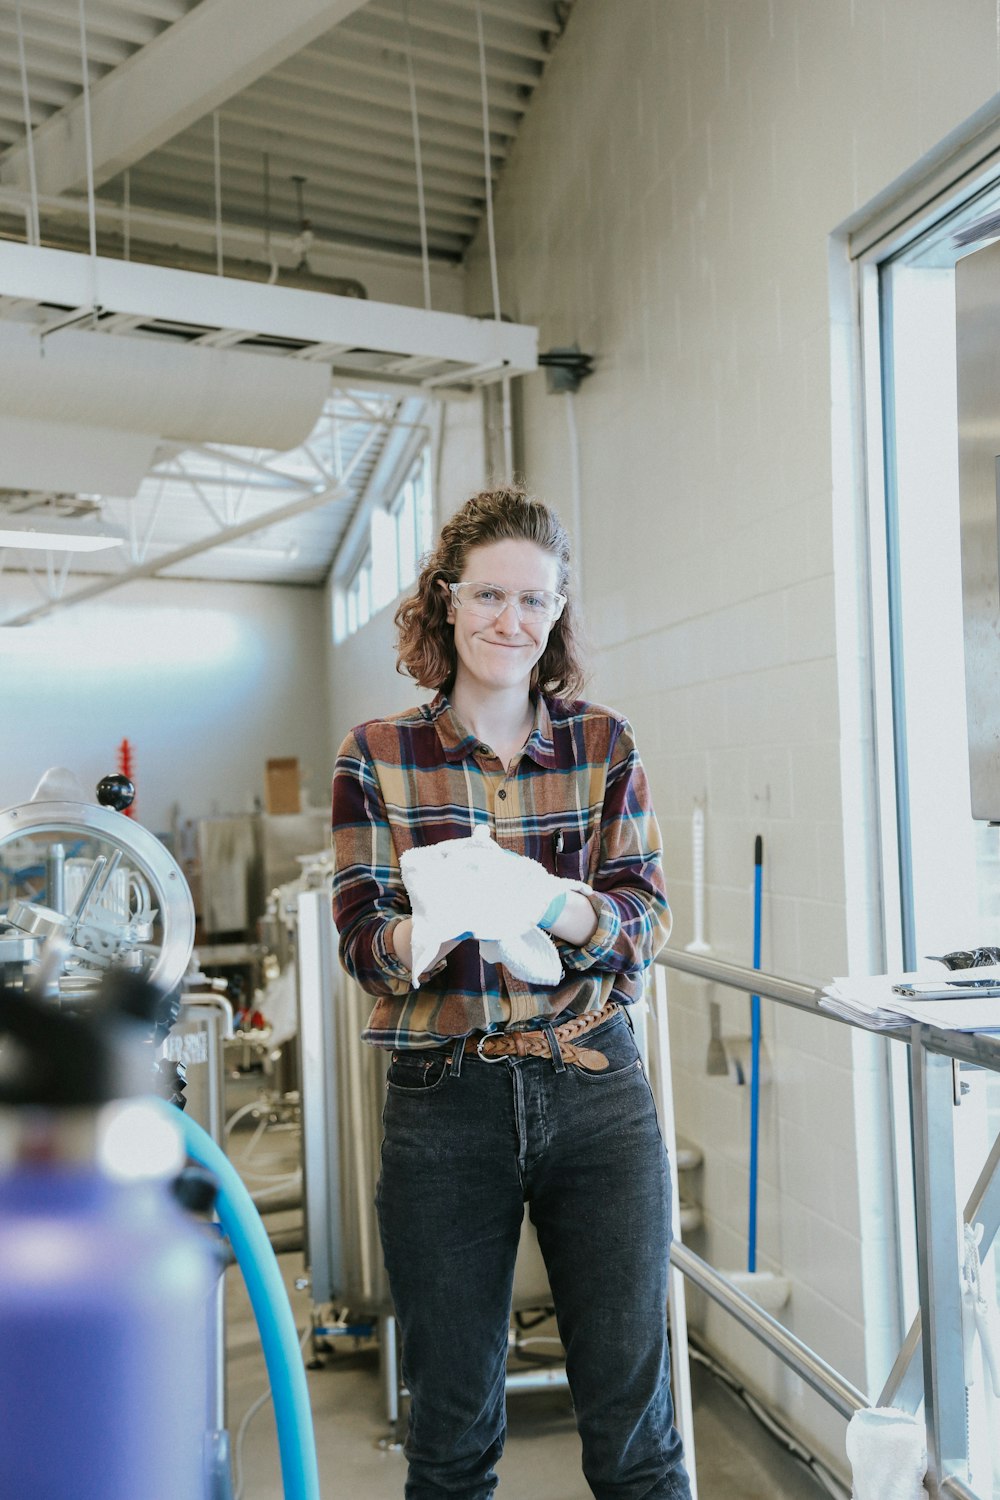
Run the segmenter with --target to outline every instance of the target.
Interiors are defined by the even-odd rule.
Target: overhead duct
[[[284,451],[303,443],[316,424],[329,388],[329,368],[324,364],[136,336],[115,336],[70,328],[45,334],[26,324],[0,323],[0,486],[132,494],[150,466],[157,444],[164,439],[189,444],[209,442]]]
[[[151,467],[160,441],[158,435],[118,431],[105,427],[47,420],[43,421],[0,415],[0,486],[33,490],[74,490],[126,497],[133,497]]]

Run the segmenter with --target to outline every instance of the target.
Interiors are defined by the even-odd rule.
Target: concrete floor
[[[334,1339],[323,1369],[307,1371],[316,1438],[322,1500],[402,1500],[406,1464],[387,1422],[377,1345]],[[694,1361],[691,1368],[699,1500],[830,1500],[830,1492],[764,1430],[731,1391]],[[499,1469],[499,1495],[516,1500],[590,1500],[591,1493],[582,1476],[579,1443],[566,1389],[510,1393],[508,1442]],[[226,1274],[228,1427],[234,1446],[243,1416],[268,1385],[256,1327],[239,1270],[232,1266]],[[235,1500],[284,1500],[273,1411],[268,1401],[247,1426],[242,1455],[243,1488]],[[256,1173],[284,1174],[299,1163],[295,1132],[268,1132],[258,1147],[252,1133],[238,1130],[228,1143],[236,1167],[249,1147],[254,1151],[252,1166]],[[278,1257],[299,1332],[310,1327],[309,1293],[294,1289],[304,1267],[300,1251]],[[271,1233],[302,1226],[300,1213],[272,1214],[267,1221]]]
[[[402,1500],[406,1460],[398,1450],[385,1446],[391,1435],[385,1418],[377,1349],[372,1345],[336,1344],[323,1369],[308,1372],[323,1500]],[[699,1500],[829,1500],[829,1493],[796,1460],[783,1451],[731,1393],[697,1365],[692,1366]],[[516,1393],[509,1398],[509,1438],[501,1465],[499,1495],[536,1500],[588,1500],[590,1493],[580,1470],[579,1445],[566,1390]],[[238,1270],[227,1272],[229,1429],[234,1441],[244,1413],[266,1387],[266,1377],[255,1326]],[[243,1446],[244,1500],[284,1500],[273,1415],[269,1402],[249,1424]],[[301,1273],[301,1255],[287,1253],[280,1258],[298,1327],[305,1331],[309,1318],[308,1295],[294,1291],[294,1278]]]

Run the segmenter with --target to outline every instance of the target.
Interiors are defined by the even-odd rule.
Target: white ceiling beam
[[[283,134],[271,136],[272,122],[268,119],[268,129],[261,129],[260,114],[249,108],[243,110],[235,103],[225,111],[226,132],[225,168],[227,179],[232,164],[252,163],[257,175],[260,194],[264,151],[269,152],[272,201],[281,193],[292,196],[291,178],[294,173],[326,175],[332,163],[349,158],[352,170],[365,173],[370,180],[384,180],[412,186],[415,182],[415,157],[411,138],[389,136],[388,142],[364,124],[348,125],[328,119],[326,126],[298,121],[293,141]],[[483,156],[481,143],[477,159],[472,149],[459,158],[448,147],[426,149],[421,137],[421,159],[425,186],[462,199],[483,186]],[[150,165],[196,153],[204,161],[212,158],[211,122],[194,127],[173,140],[151,159]],[[133,183],[142,169],[133,169]],[[494,153],[498,166],[502,159],[501,153]]]
[[[387,112],[385,108],[357,96],[337,93],[339,102],[349,104],[349,109],[331,112],[331,99],[322,97],[314,103],[302,89],[293,94],[268,80],[263,80],[227,107],[223,123],[227,131],[240,125],[242,138],[249,132],[263,149],[273,149],[273,142],[290,141],[293,148],[299,137],[318,142],[354,143],[359,140],[371,147],[388,140],[398,142],[398,149],[412,160],[413,146],[412,118],[404,111]],[[420,132],[422,157],[426,146],[441,150],[440,165],[474,164],[477,177],[483,178],[483,149],[481,132],[475,141],[461,127],[428,120],[421,111]],[[491,158],[498,168],[504,162],[509,140],[491,139]]]
[[[107,313],[124,313],[206,329],[230,328],[310,343],[336,343],[398,355],[433,355],[472,367],[494,364],[514,374],[536,369],[538,328],[402,305],[263,284],[135,262],[122,261],[0,240],[0,294],[75,308],[88,308],[93,296]]]
[[[273,71],[275,83],[308,89],[316,99],[328,99],[333,103],[346,98],[354,98],[407,116],[410,110],[406,73],[392,67],[363,62],[356,54],[311,49]],[[438,121],[465,129],[482,127],[482,94],[471,85],[460,85],[439,79],[434,81],[421,79],[419,86],[419,113],[421,121]],[[495,99],[490,89],[490,131],[492,136],[513,138],[527,109],[527,100],[510,96]]]
[[[324,240],[341,231],[370,231],[419,245],[419,220],[415,190],[410,201],[397,190],[388,193],[356,187],[353,181],[335,179],[311,189],[306,199],[306,212],[316,240]],[[431,236],[450,235],[462,242],[472,238],[481,212],[475,201],[445,207],[425,200],[428,229]],[[157,181],[162,185],[161,202],[188,203],[192,207],[205,202],[206,180],[173,165],[157,174]],[[247,202],[251,180],[235,178],[231,188],[231,198],[224,202],[223,242],[230,221],[257,228],[262,238],[262,225]],[[291,239],[292,210],[287,208],[278,224]],[[276,224],[272,216],[272,241]]]
[[[157,246],[168,245],[174,258],[180,249],[200,251],[208,243],[214,249],[216,230],[215,222],[188,212],[167,213],[158,208],[149,209],[136,202],[136,177],[133,173],[132,205],[127,215],[122,205],[98,197],[96,207],[98,221],[121,225],[128,218],[134,239]],[[262,252],[261,227],[237,225],[227,217],[224,228],[226,255],[260,259]],[[45,214],[67,218],[79,225],[81,238],[85,235],[86,201],[68,197],[52,198],[47,196],[39,200]],[[412,267],[412,256],[393,249],[376,250],[367,245],[364,250],[365,258],[375,264]],[[358,251],[356,244],[325,233],[315,249],[316,256],[349,255]],[[6,212],[26,214],[30,200],[29,195],[21,190],[0,190],[0,217]],[[295,256],[295,236],[288,230],[274,227],[271,238],[272,251],[282,261]],[[12,313],[11,299],[0,296],[3,317]],[[26,307],[37,299],[21,299],[19,306]],[[334,275],[337,271],[328,266],[325,274]]]
[[[342,343],[330,343],[312,345],[300,351],[296,357],[308,360],[333,361],[337,355],[345,351],[349,346]]]
[[[143,322],[143,318],[125,314],[114,314],[97,324],[94,331],[105,334],[110,333],[116,333],[121,334],[133,331]]]
[[[132,8],[139,13],[153,18],[163,23],[170,24],[180,20],[190,8],[185,0],[157,0],[157,4],[146,0],[132,0]]]
[[[50,57],[66,58],[75,69],[79,70],[80,37],[78,25],[74,28],[52,22],[44,16],[28,14],[23,17],[23,35],[31,60],[32,72],[48,65]],[[125,60],[130,54],[130,49],[125,40],[112,40],[92,34],[88,26],[88,54],[92,63],[114,66]],[[17,44],[17,26],[13,15],[0,14],[0,38],[6,38],[6,45]]]
[[[261,173],[263,151],[271,152],[271,191],[277,198],[290,192],[286,179],[299,172],[310,180],[325,176],[331,164],[345,157],[363,167],[370,163],[381,178],[386,175],[384,169],[389,162],[415,186],[415,163],[412,134],[385,119],[384,113],[364,109],[358,119],[323,121],[322,110],[274,111],[269,101],[265,107],[268,126],[281,131],[280,140],[285,143],[276,153],[266,132],[261,129],[261,108],[239,101],[226,111],[224,126],[240,137],[240,147],[234,158],[238,164],[240,151],[255,156]],[[481,134],[478,155],[453,127],[445,127],[425,152],[422,131],[421,152],[426,182],[446,184],[464,198],[483,190],[484,172]],[[201,135],[188,131],[132,171],[132,184],[144,178],[153,181],[160,162],[171,158],[178,147],[185,148],[201,140]],[[497,180],[505,158],[504,151],[494,144],[491,151],[492,179]],[[255,91],[245,98],[252,102]]]
[[[480,71],[475,24],[461,40],[443,42],[439,39],[432,45],[409,42],[406,49],[415,63],[432,63],[434,72],[416,72],[418,87],[422,87],[425,77],[433,80],[436,76],[440,87],[439,69],[452,70],[458,75],[465,74],[479,81]],[[539,70],[513,64],[491,49],[487,70],[490,87],[496,88],[499,82],[533,90],[539,80]],[[379,25],[380,17],[373,17],[367,5],[359,16],[347,22],[344,33],[353,43],[383,52],[385,48],[385,27]],[[410,36],[414,36],[416,30],[411,23]]]
[[[317,233],[319,224],[336,223],[345,208],[359,216],[395,220],[408,226],[419,226],[415,181],[403,188],[398,183],[384,188],[380,182],[362,174],[342,170],[338,163],[330,163],[324,173],[307,179],[304,190],[305,213]],[[179,156],[171,146],[157,156],[156,170],[134,174],[132,183],[133,193],[151,183],[163,184],[161,198],[192,201],[213,191],[211,163]],[[229,221],[257,223],[263,232],[259,168],[233,165],[225,174],[222,201],[224,228]],[[424,193],[428,216],[436,226],[462,235],[472,232],[481,214],[482,191],[477,202],[467,193],[444,201],[436,194]],[[284,183],[276,193],[272,179],[271,206],[271,230],[298,221],[297,198]]]
[[[76,96],[78,89],[66,80],[34,76],[32,80],[31,89],[32,102],[60,109]],[[0,88],[7,97],[16,97],[20,89],[20,76],[15,68],[6,68],[0,64]]]
[[[481,8],[484,16],[495,17],[506,23],[518,24],[533,32],[545,32],[558,35],[563,29],[563,24],[558,17],[556,6],[547,0],[538,7],[516,6],[509,0],[481,0]],[[468,0],[444,0],[445,4],[468,11]],[[486,34],[487,46],[491,41],[491,34],[487,28]]]
[[[357,9],[361,0],[217,0],[206,0],[98,82],[91,92],[94,174],[97,185],[107,181],[302,49]],[[34,131],[34,148],[39,191],[51,194],[81,190],[86,182],[86,161],[82,99],[77,99]],[[0,164],[0,181],[24,186],[28,180],[27,150],[21,146],[8,152]]]
[[[431,367],[439,362],[434,356],[413,356],[389,363],[384,367],[388,373],[410,376]]]
[[[107,7],[90,0],[86,0],[86,22],[88,41],[91,36],[108,38],[127,43],[133,48],[140,47],[153,40],[164,28],[153,19],[121,5]],[[26,22],[33,16],[46,16],[55,24],[64,28],[75,40],[77,63],[79,67],[79,5],[71,3],[59,5],[49,3],[41,4],[33,0],[30,14],[24,18]]]
[[[409,19],[411,35],[428,34],[442,35],[475,43],[474,15],[456,16],[441,10],[437,0],[422,0],[419,10],[411,13]],[[540,31],[532,34],[517,26],[508,26],[494,20],[489,26],[489,41],[491,49],[546,64],[551,54],[551,47],[543,44]],[[394,7],[388,0],[368,0],[364,16],[389,21],[398,25],[402,19],[398,6]]]
[[[419,222],[416,210],[411,214],[379,209],[377,205],[366,207],[342,198],[336,210],[335,219],[329,222],[317,211],[310,216],[317,249],[325,248],[334,240],[363,249],[378,248],[390,251],[408,244],[413,254],[420,254]],[[442,226],[438,212],[427,215],[431,256],[452,255],[457,259],[461,257],[474,229],[474,220],[471,214],[462,228],[452,221]],[[199,208],[204,216],[207,208],[204,185],[199,199],[196,183],[188,185],[196,191],[184,193],[184,183],[178,185],[175,175],[165,175],[159,179],[164,189],[156,195],[156,201],[164,209],[187,215],[197,214]],[[225,219],[223,233],[226,256],[230,254],[228,236],[229,224],[254,230],[260,243],[262,230],[251,221],[230,218],[224,204]],[[294,239],[286,233],[290,248],[294,249]]]
[[[168,4],[148,4],[130,0],[126,7],[117,0],[86,0],[86,20],[88,32],[92,29],[109,31],[115,35],[115,23],[124,13],[144,19],[161,27],[181,18],[190,5],[183,0],[173,0]],[[45,15],[79,30],[79,10],[77,0],[31,0],[30,9],[32,13]]]
[[[328,140],[324,151],[297,151],[296,159],[271,157],[270,193],[272,224],[292,206],[297,207],[292,171],[307,174],[311,167],[316,178],[307,177],[306,192],[311,193],[317,181],[329,191],[329,183],[366,186],[369,195],[390,192],[416,193],[414,166],[401,166],[373,157],[359,162],[355,157],[335,154]],[[224,204],[239,195],[249,198],[262,196],[261,151],[249,147],[231,148],[226,155]],[[164,166],[177,166],[202,180],[211,176],[213,165],[210,144],[188,132],[161,150],[156,159],[157,175]],[[463,209],[476,191],[482,196],[482,174],[468,186],[439,185],[442,179],[423,170],[425,201],[449,208],[457,203]]]

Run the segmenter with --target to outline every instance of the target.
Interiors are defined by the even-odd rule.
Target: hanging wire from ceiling
[[[212,115],[213,127],[213,152],[215,216],[216,262],[217,275],[221,277],[224,273],[222,226],[221,150],[219,110],[215,110]]]
[[[270,267],[267,280],[269,285],[275,284],[279,274],[279,266],[273,251],[271,224],[271,195],[270,152],[263,151],[263,206],[264,228],[264,247],[265,257]]]
[[[430,271],[427,226],[415,74],[412,56],[409,5],[409,0],[403,0],[403,12],[405,35],[405,47],[416,169],[425,309],[432,310]]]
[[[483,124],[484,168],[488,242],[494,319],[501,321],[501,312],[494,223],[490,139],[489,112],[483,19],[481,0],[475,0],[479,54]]]
[[[130,213],[131,202],[130,175],[130,168],[126,167],[123,174],[123,258],[127,263],[130,259],[130,242],[131,236]]]
[[[99,312],[97,290],[97,248],[95,183],[89,70],[85,7],[85,0],[79,0],[79,17],[83,98],[89,244],[92,284],[92,306],[95,318]]]
[[[21,0],[16,0],[15,6],[19,62],[26,140],[30,198],[30,243],[36,246],[40,245],[40,227],[37,182],[30,100],[24,41]]]

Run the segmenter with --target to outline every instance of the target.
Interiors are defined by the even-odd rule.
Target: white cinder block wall
[[[541,327],[541,348],[577,341],[598,363],[575,399],[582,472],[584,602],[595,647],[594,695],[626,710],[636,724],[664,830],[678,944],[691,938],[690,819],[694,798],[707,796],[708,935],[718,956],[751,960],[753,835],[766,840],[764,967],[809,980],[843,972],[847,950],[833,562],[829,235],[998,90],[998,18],[989,0],[578,0],[498,186],[496,216],[503,312]],[[842,1027],[765,1006],[766,1047],[774,1074],[762,1102],[760,1263],[792,1277],[789,1325],[861,1386],[867,1384],[863,1328],[886,1316],[878,1281],[863,1298],[857,1156],[870,1140],[854,1114],[851,1035]],[[706,1077],[707,993],[692,981],[673,980],[671,1002],[679,1129],[703,1147],[706,1226],[695,1247],[723,1267],[744,1261],[748,1101],[728,1080]],[[571,516],[570,461],[563,397],[547,394],[541,374],[525,382],[526,481]],[[843,1423],[709,1309],[707,1330],[842,1466]],[[470,258],[469,309],[490,304],[484,237]],[[722,992],[725,1030],[746,1030],[748,1001]]]

